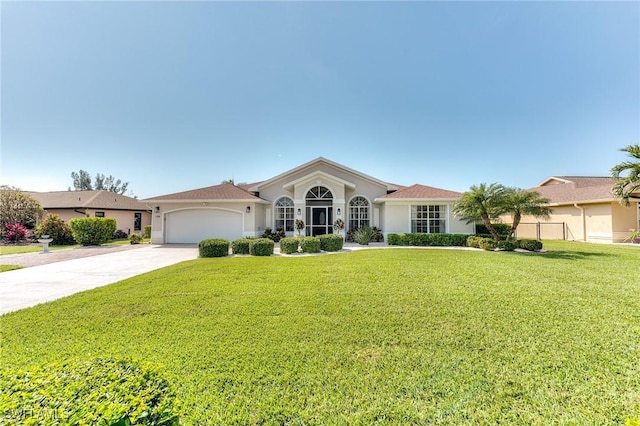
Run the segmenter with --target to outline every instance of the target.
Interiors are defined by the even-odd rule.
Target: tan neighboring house
[[[389,183],[321,157],[264,181],[240,186],[225,184],[143,199],[152,209],[152,244],[195,243],[207,238],[224,238],[230,240],[248,236],[260,236],[267,227],[273,230],[283,228],[288,236],[298,235],[294,225],[296,218],[306,223],[301,235],[317,235],[334,233],[333,225],[338,218],[345,222],[345,232],[364,226],[379,227],[385,236],[389,233],[423,232],[428,233],[474,233],[474,225],[465,223],[452,215],[452,207],[462,194],[457,192],[418,184],[406,187]]]
[[[638,229],[640,225],[639,198],[630,198],[630,206],[626,207],[621,205],[613,195],[611,191],[615,180],[610,177],[553,176],[545,180],[531,190],[537,191],[542,196],[549,199],[553,212],[549,220],[541,220],[530,216],[523,217],[520,225],[517,230],[517,238],[561,239],[605,243],[611,243],[622,242],[630,233],[630,229]],[[505,217],[504,221],[508,223],[510,219]]]
[[[67,224],[71,218],[84,217],[104,217],[117,219],[117,229],[128,233],[144,231],[144,226],[151,224],[151,213],[147,204],[136,199],[104,190],[94,190],[90,191],[63,191],[41,192],[24,192],[40,203],[46,213],[59,215]]]

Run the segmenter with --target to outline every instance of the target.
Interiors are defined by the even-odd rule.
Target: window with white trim
[[[367,199],[361,196],[356,196],[350,201],[349,206],[349,229],[354,230],[366,226],[370,226],[370,208],[369,203]]]
[[[281,228],[288,232],[294,230],[294,204],[293,200],[288,197],[281,197],[276,201],[275,206],[275,231]]]
[[[411,207],[411,233],[446,233],[446,205],[415,205]]]

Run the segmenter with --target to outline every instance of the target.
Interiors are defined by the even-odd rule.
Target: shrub
[[[70,226],[65,222],[57,214],[50,214],[35,228],[34,233],[38,239],[43,235],[47,235],[54,240],[50,243],[53,245],[69,245],[75,243]]]
[[[139,244],[143,240],[142,236],[136,233],[132,233],[129,237],[129,240],[131,244]]]
[[[308,236],[310,237],[304,237],[301,241],[300,245],[302,253],[319,253],[321,249],[321,243],[319,237]]]
[[[6,241],[15,243],[18,242],[23,241],[26,237],[28,231],[26,227],[25,227],[19,223],[7,223],[4,228],[4,233],[3,237]]]
[[[466,242],[467,247],[478,248],[480,248],[479,242],[483,238],[475,235],[470,235],[472,236],[468,236]]]
[[[383,242],[384,240],[384,236],[382,230],[376,227],[373,227],[372,230],[373,230],[373,234],[371,240],[373,242]]]
[[[204,258],[219,257],[223,257],[228,255],[229,251],[229,243],[227,240],[219,238],[213,238],[200,241],[198,245],[199,251],[199,257]]]
[[[431,246],[446,247],[465,246],[467,241],[467,235],[463,234],[428,234],[427,245]]]
[[[506,238],[511,230],[511,225],[502,223],[493,223],[492,225],[494,229],[498,234],[502,238]],[[481,234],[484,236],[491,236],[491,234],[485,225],[479,222],[476,226],[476,235]]]
[[[139,425],[179,425],[179,409],[173,389],[157,367],[128,360],[96,359],[89,361],[72,361],[24,371],[11,372],[4,370],[0,373],[0,388],[4,389],[0,396],[0,412],[7,424],[72,424]]]
[[[406,234],[402,233],[397,234],[393,233],[389,233],[387,237],[388,237],[388,243],[389,245],[398,246],[403,246],[407,245]]]
[[[497,243],[497,248],[506,251],[514,251],[517,247],[518,249],[518,242],[514,240],[503,240]]]
[[[147,239],[151,238],[151,232],[152,226],[150,225],[145,225],[143,229],[143,238]]]
[[[301,238],[295,237],[285,237],[280,240],[280,252],[284,254],[289,254],[296,253],[299,247]]]
[[[286,237],[286,233],[282,227],[280,227],[275,231],[277,232],[272,232],[271,228],[266,228],[264,233],[262,234],[262,238],[268,238],[274,241],[275,242],[279,242],[282,238]]]
[[[116,219],[112,218],[90,217],[84,217],[82,218],[74,218],[70,219],[69,223],[72,230],[72,235],[76,242],[84,246],[93,245],[99,245],[111,240],[116,230]]]
[[[233,241],[232,240],[231,246],[233,255],[234,254],[239,254],[246,255],[250,254],[250,245],[251,239],[245,238],[241,238]]]
[[[356,242],[361,245],[368,245],[371,241],[374,234],[374,230],[371,227],[365,226],[359,228],[355,231],[354,236]]]
[[[412,246],[427,246],[428,244],[428,234],[420,233],[411,233],[409,234],[405,234],[405,238],[407,245]]]
[[[484,250],[494,250],[497,246],[497,244],[494,239],[490,238],[479,238],[478,241],[478,247]]]
[[[319,236],[320,242],[320,249],[329,252],[333,252],[341,250],[343,246],[344,241],[341,235],[337,234],[328,234]]]
[[[254,256],[271,256],[274,252],[274,248],[275,244],[273,240],[266,238],[260,238],[256,239],[250,240],[250,254]]]
[[[121,230],[116,230],[116,231],[113,236],[112,239],[116,240],[121,239],[126,239],[130,236],[127,233]]]
[[[543,243],[539,240],[524,239],[522,240],[518,240],[518,247],[525,250],[532,251],[538,251],[542,249],[543,247]]]

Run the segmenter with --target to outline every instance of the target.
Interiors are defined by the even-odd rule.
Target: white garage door
[[[243,232],[242,219],[242,214],[238,212],[232,212],[224,210],[210,209],[191,209],[168,213],[166,217],[165,227],[166,233],[166,243],[196,243],[208,238],[223,238],[231,241],[232,240],[242,237]]]

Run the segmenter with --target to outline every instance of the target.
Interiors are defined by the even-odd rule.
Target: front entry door
[[[307,235],[315,236],[332,233],[333,231],[332,223],[333,223],[332,215],[333,207],[321,206],[323,207],[307,207],[307,216],[309,219],[309,225],[307,229]]]

